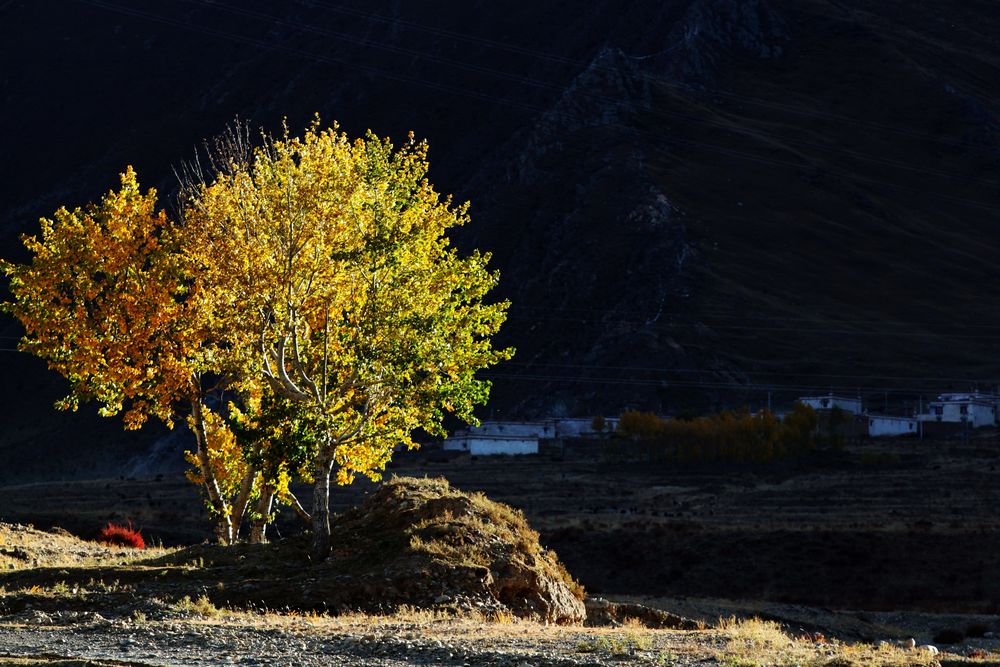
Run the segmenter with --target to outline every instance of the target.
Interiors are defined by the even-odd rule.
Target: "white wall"
[[[868,415],[868,433],[870,437],[882,437],[913,434],[917,434],[917,419],[898,417],[878,416]]]
[[[821,396],[819,397],[800,397],[798,401],[809,406],[816,410],[828,410],[837,407],[851,414],[861,414],[862,410],[862,403],[860,399],[834,396]]]
[[[533,437],[499,436],[494,437],[477,435],[456,435],[445,440],[443,446],[444,450],[466,451],[475,456],[502,455],[520,455],[537,454],[539,449],[538,444],[538,439]]]
[[[464,431],[471,435],[480,436],[533,437],[541,439],[550,438],[583,437],[596,435],[593,429],[593,416],[583,418],[552,418],[537,422],[493,421],[482,421],[480,427],[470,427]],[[605,433],[615,430],[618,422],[617,418],[605,417]],[[459,433],[455,435],[464,435]]]
[[[475,435],[490,436],[510,436],[544,438],[550,438],[555,437],[553,424],[546,422],[517,422],[495,421],[482,421],[480,427],[469,427],[468,432]]]
[[[995,425],[996,419],[995,412],[992,405],[978,402],[958,401],[939,401],[930,403],[928,407],[928,413],[919,417],[923,420],[927,421],[956,422],[969,421],[973,428]]]

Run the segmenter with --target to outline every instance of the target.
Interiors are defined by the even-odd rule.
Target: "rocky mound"
[[[338,517],[333,530],[334,555],[320,570],[341,575],[334,578],[366,593],[361,599],[422,606],[441,604],[511,613],[516,616],[557,623],[582,622],[585,617],[582,586],[575,582],[553,552],[543,548],[521,512],[478,494],[468,494],[452,489],[445,479],[397,478],[387,483],[361,506]]]

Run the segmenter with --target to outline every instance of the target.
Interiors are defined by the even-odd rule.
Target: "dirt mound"
[[[243,544],[230,547],[206,544],[175,550],[129,550],[88,543],[69,536],[0,524],[0,563],[17,562],[13,572],[0,575],[0,583],[12,588],[66,586],[83,583],[97,576],[139,588],[166,601],[206,595],[217,605],[329,611],[391,612],[405,606],[460,612],[478,612],[487,617],[512,616],[555,623],[580,623],[586,618],[582,590],[552,552],[544,549],[520,512],[478,494],[467,494],[451,489],[446,480],[401,478],[387,482],[361,505],[337,517],[332,528],[333,554],[322,564],[309,563],[307,535],[264,545]],[[62,567],[58,572],[36,568],[55,565]]]
[[[330,561],[322,566],[351,577],[352,583],[391,604],[397,603],[417,605],[444,604],[508,611],[519,617],[561,623],[581,622],[585,617],[582,588],[575,582],[553,552],[545,550],[520,511],[490,500],[481,494],[468,494],[452,489],[445,479],[398,478],[390,481],[358,507],[338,517],[333,528],[334,550]]]

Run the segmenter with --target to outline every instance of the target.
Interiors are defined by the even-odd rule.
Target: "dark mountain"
[[[837,388],[891,393],[900,404],[922,391],[1000,382],[1000,271],[995,260],[1000,249],[1000,9],[987,0],[902,1],[652,0],[497,4],[476,0],[423,3],[241,2],[230,0],[9,0],[0,3],[0,80],[4,125],[0,202],[0,253],[23,259],[16,237],[57,206],[94,200],[130,162],[146,183],[171,192],[171,168],[237,115],[276,130],[284,117],[295,131],[317,112],[356,134],[367,128],[398,138],[411,128],[431,141],[432,177],[439,190],[473,202],[473,223],[455,237],[460,246],[491,249],[513,308],[502,342],[518,346],[517,359],[493,373],[497,415],[615,412],[628,405],[668,412],[737,404]],[[88,468],[60,467],[60,475],[83,476],[110,470],[146,470],[145,454],[159,432],[128,436],[97,416],[53,414],[48,407],[61,391],[57,379],[24,355],[4,354],[0,480],[51,476],[51,459],[79,449]],[[17,327],[5,321],[2,335],[10,348]]]

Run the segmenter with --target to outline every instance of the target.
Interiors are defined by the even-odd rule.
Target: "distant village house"
[[[594,429],[595,418],[586,418],[552,418],[539,421],[511,421],[485,420],[479,425],[458,431],[444,441],[443,448],[449,451],[458,451],[467,452],[473,456],[538,454],[539,450],[539,440],[551,440],[565,438],[590,438],[614,431],[618,423],[618,418],[608,417],[596,421],[604,425],[600,431]]]
[[[896,437],[908,435],[917,435],[918,431],[918,420],[913,417],[906,417],[882,415],[866,414],[865,417],[867,421],[867,433],[869,437]]]
[[[825,396],[800,397],[798,401],[818,411],[831,410],[838,408],[852,415],[860,415],[862,412],[862,402],[860,398],[852,398],[830,394]]]
[[[930,402],[926,413],[918,415],[918,419],[923,422],[961,423],[966,422],[973,428],[995,425],[997,420],[998,397],[977,392],[970,393],[951,393],[939,395],[937,401]]]

